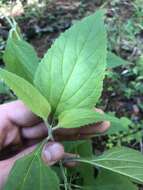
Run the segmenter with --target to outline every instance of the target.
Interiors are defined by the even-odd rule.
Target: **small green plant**
[[[103,80],[107,69],[113,68],[117,58],[120,63],[116,65],[121,65],[121,60],[111,52],[107,52],[107,45],[106,32],[103,19],[104,12],[100,10],[94,14],[83,19],[75,24],[58,38],[51,47],[46,54],[41,60],[37,57],[36,53],[32,46],[23,40],[19,29],[17,25],[14,21],[10,21],[12,28],[10,31],[4,55],[4,61],[6,65],[6,69],[0,69],[0,76],[5,82],[24,103],[30,108],[33,113],[42,118],[48,129],[48,137],[41,142],[33,153],[17,161],[12,170],[4,190],[27,190],[31,189],[38,190],[80,189],[89,190],[95,189],[100,190],[110,189],[125,190],[137,190],[137,184],[143,184],[143,157],[140,152],[124,147],[120,147],[113,148],[99,156],[93,154],[90,140],[77,142],[65,142],[65,148],[69,151],[78,153],[80,158],[71,159],[80,163],[75,169],[67,169],[62,166],[62,160],[59,167],[57,166],[49,167],[44,164],[41,159],[41,148],[48,140],[54,140],[53,131],[59,128],[72,128],[79,127],[107,120],[111,122],[111,127],[108,133],[110,134],[116,131],[119,131],[131,123],[125,118],[119,118],[106,114],[100,114],[93,111],[102,91]],[[97,178],[94,173],[96,167],[97,173]]]

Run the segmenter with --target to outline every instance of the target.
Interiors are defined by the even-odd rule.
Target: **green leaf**
[[[86,109],[71,109],[73,110],[65,111],[59,115],[59,124],[57,124],[61,127],[68,128],[73,128],[82,126],[99,122],[104,121],[110,121],[112,126],[118,126],[119,125],[120,127],[124,127],[125,124],[125,127],[127,123],[126,122],[122,122],[122,120],[126,120],[125,118],[123,119],[124,118],[119,119],[113,116],[106,114],[101,114],[92,110]],[[116,132],[116,127],[114,131]],[[112,128],[113,131],[113,127]]]
[[[70,168],[66,171],[68,171],[68,177],[71,176],[69,177],[73,178],[73,176],[81,176],[76,179],[76,177],[74,183],[80,186],[86,186],[92,184],[95,180],[95,171],[94,166],[88,165],[90,164],[81,163],[76,166],[77,167]],[[81,140],[77,141],[68,141],[64,142],[64,145],[65,151],[73,154],[77,154],[81,156],[82,157],[91,157],[93,154],[92,148],[92,144],[91,140]]]
[[[34,75],[38,65],[39,60],[36,53],[34,49],[30,44],[23,40],[20,36],[16,36],[16,34],[19,35],[16,31],[12,28],[9,34],[9,38],[8,38],[6,47],[3,58],[6,65],[6,69],[9,71],[14,73],[24,78],[30,82],[32,83]]]
[[[94,169],[93,166],[83,163],[82,163],[78,166],[77,166],[79,170],[81,177],[82,175],[83,181],[83,186],[86,186],[94,183],[95,179],[94,173]],[[92,148],[92,144],[91,140],[86,140],[86,141],[78,146],[77,147],[77,153],[82,157],[91,157],[93,154]]]
[[[99,173],[99,174],[96,180],[95,181],[94,186],[89,186],[83,189],[86,190],[94,190],[96,186],[96,190],[138,190],[138,189],[137,185],[133,184],[128,178],[118,174],[114,173],[110,171],[105,170],[101,170]]]
[[[135,180],[139,182],[139,183],[143,183],[143,155],[139,152],[135,150],[128,148],[123,147],[121,148],[116,147],[106,152],[102,155],[100,156],[87,159],[82,159],[81,157],[80,161],[84,163],[88,163],[92,165],[106,169],[116,173],[121,174],[125,176],[129,177],[133,180]]]
[[[131,63],[123,59],[115,54],[111,52],[108,52],[107,55],[107,69],[112,69],[116,67],[130,65]]]
[[[0,94],[9,94],[10,93],[9,88],[3,83],[5,82],[0,81]]]
[[[130,127],[132,123],[132,121],[126,117],[122,117],[120,118],[118,123],[116,122],[111,122],[111,126],[110,127],[106,134],[109,135],[116,134],[120,132],[126,132],[130,130]]]
[[[46,97],[51,105],[53,113],[56,117],[64,110],[68,110],[72,108],[78,108],[85,107],[92,108],[96,103],[101,94],[102,89],[103,79],[105,75],[106,61],[106,47],[107,43],[106,38],[106,33],[103,20],[103,11],[97,11],[96,13],[83,19],[83,20],[78,22],[69,29],[58,38],[42,60],[36,72],[34,83],[38,88],[42,94]]]
[[[39,151],[35,151],[35,152],[17,161],[16,162],[10,174],[7,182],[4,188],[4,190],[32,190],[30,189],[37,190],[59,190],[59,180],[55,172],[49,167],[45,165],[42,161],[38,152]]]
[[[44,119],[46,119],[48,116],[50,112],[50,106],[48,102],[40,93],[37,89],[24,79],[14,74],[2,69],[0,69],[0,78],[4,80],[5,82],[15,93],[31,110],[34,113]]]

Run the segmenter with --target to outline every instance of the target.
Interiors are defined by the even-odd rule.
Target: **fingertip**
[[[105,133],[106,129],[107,131],[110,126],[112,124],[108,121],[103,121],[100,126],[99,132],[103,133],[104,131]],[[96,108],[95,107],[95,111],[101,114],[104,114],[104,111],[100,109]]]
[[[104,112],[104,111],[98,108],[95,108],[95,111],[101,114],[105,113]]]
[[[46,137],[48,133],[48,131],[44,124],[45,123],[40,123],[36,125],[37,126],[26,128],[22,128],[21,132],[22,136],[23,137],[27,139],[34,139],[39,138]]]
[[[99,130],[101,130],[98,132],[102,133],[108,130],[110,126],[110,122],[109,121],[106,121],[102,122]]]
[[[66,153],[65,154],[63,159],[64,165],[64,166],[70,168],[74,167],[78,165],[78,162],[74,161],[71,160],[74,158],[79,158],[80,156],[76,154]]]
[[[49,142],[48,144],[44,145],[44,147],[42,153],[42,158],[44,162],[48,165],[52,165],[56,163],[56,162],[60,160],[64,157],[64,152],[65,154],[64,149],[64,148],[60,143],[54,142]]]

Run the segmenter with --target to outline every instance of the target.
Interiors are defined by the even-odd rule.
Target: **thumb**
[[[50,142],[46,144],[45,144],[43,148],[42,154],[42,158],[44,162],[48,165],[52,165],[55,164],[55,163],[63,158],[65,154],[63,145],[57,142]]]
[[[50,142],[46,144],[45,144],[42,151],[42,158],[45,163],[49,165],[52,165],[64,157],[65,154],[64,149],[64,148],[60,143],[56,142]],[[7,160],[11,163],[12,166],[15,162],[15,161],[31,153],[36,147],[36,145],[34,145],[24,150],[13,157]]]
[[[42,155],[41,156],[43,160],[47,165],[51,165],[55,164],[55,163],[63,158],[65,154],[63,145],[59,144],[61,143],[55,142],[48,142],[48,143],[44,145],[42,152]],[[22,157],[27,155],[33,151],[36,147],[36,145],[32,146],[26,149],[10,159],[11,161],[12,166],[14,162],[20,158],[22,158]]]

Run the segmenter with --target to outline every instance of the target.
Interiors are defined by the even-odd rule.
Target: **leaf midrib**
[[[92,158],[92,160],[88,160],[90,163],[90,161],[93,162],[108,161],[120,161],[124,162],[122,161],[127,162],[131,162],[141,164],[143,164],[143,162],[136,161],[123,159],[119,158],[121,159],[116,158],[118,159],[111,159],[107,158],[109,159],[103,158],[105,159],[97,159],[93,160]]]
[[[68,85],[68,84],[75,69],[79,58],[81,53],[84,48],[84,47],[88,40],[93,29],[93,28],[94,24],[91,29],[89,31],[88,39],[87,37],[83,44],[78,56],[76,62],[75,60],[75,64],[74,64],[71,72],[65,84],[60,96],[59,97],[58,102],[57,100],[57,105],[55,106],[55,110],[53,114],[53,118],[54,118],[57,111],[58,107],[60,103],[60,99],[61,100],[67,85]],[[64,52],[66,49],[65,47],[65,49]]]
[[[93,161],[90,162],[90,160],[79,160],[79,161],[90,164],[93,164],[102,168],[107,169],[116,173],[118,173],[122,175],[126,176],[139,181],[142,182],[143,182],[143,179],[138,178],[134,175],[131,175],[124,172],[120,171],[108,166],[105,166],[97,162],[96,163],[92,162],[94,163],[90,163]],[[97,161],[96,159],[95,161]]]
[[[26,72],[25,73],[30,80],[31,82],[33,79],[33,75],[30,68],[28,67],[24,64],[23,65],[25,71],[26,69]],[[26,59],[27,59],[24,55],[23,57],[23,53],[22,55],[20,48],[17,47],[19,46],[15,44],[15,45],[17,49],[17,50],[23,59],[23,60]],[[18,56],[17,59],[19,60]]]
[[[28,176],[33,162],[36,158],[37,156],[38,158],[37,153],[38,155],[38,149],[36,153],[35,151],[33,158],[32,158],[28,168],[28,170],[23,180],[20,185],[20,188],[19,186],[17,190],[19,189],[20,190],[22,189],[25,183]]]

